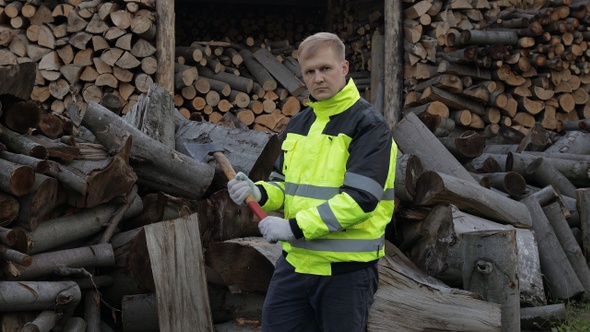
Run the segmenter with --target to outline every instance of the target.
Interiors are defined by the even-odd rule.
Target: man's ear
[[[348,75],[349,71],[349,62],[346,60],[344,60],[342,64],[343,74],[344,76]]]

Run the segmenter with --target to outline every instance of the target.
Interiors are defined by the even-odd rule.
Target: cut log
[[[501,325],[501,310],[498,304],[482,301],[479,295],[466,291],[450,288],[439,281],[422,273],[401,253],[395,249],[393,253],[381,258],[379,262],[379,287],[375,295],[375,300],[370,309],[367,328],[368,332],[398,330],[411,331],[438,330],[443,323],[449,330],[458,331],[500,331]]]
[[[6,312],[44,310],[57,304],[59,309],[69,305],[74,305],[81,301],[81,292],[76,282],[72,281],[0,281],[0,290],[3,295],[0,301],[0,311]]]
[[[567,319],[567,315],[566,308],[564,303],[558,303],[554,304],[550,304],[545,306],[529,307],[524,307],[520,309],[521,328],[524,330],[528,330],[545,329],[555,325],[563,324]]]
[[[553,202],[543,207],[544,212],[571,265],[584,288],[583,298],[587,300],[590,296],[590,270],[587,264],[584,255],[569,226],[559,202]]]
[[[265,91],[269,91],[277,89],[277,82],[272,76],[270,72],[254,58],[253,54],[248,50],[242,48],[239,53],[243,60],[245,65],[248,70],[258,83],[262,86]]]
[[[551,152],[570,153],[575,154],[586,155],[590,154],[590,134],[586,133],[582,131],[571,131],[567,132],[549,147],[546,150],[546,152]]]
[[[569,181],[567,177],[560,172],[549,162],[548,162],[543,158],[536,158],[533,162],[529,164],[525,170],[525,173],[531,177],[541,187],[551,185],[562,194],[572,198],[575,198],[576,187]]]
[[[20,101],[12,103],[4,103],[2,106],[2,116],[1,118],[6,127],[18,133],[26,133],[31,129],[37,127],[40,121],[43,112],[37,103],[32,101]]]
[[[437,170],[477,185],[477,182],[469,173],[444,146],[438,139],[423,123],[415,114],[409,113],[396,125],[393,131],[394,138],[400,149],[405,154],[416,155],[421,161],[425,171]]]
[[[472,130],[468,130],[461,134],[460,136],[452,138],[439,138],[442,144],[459,160],[471,159],[479,156],[483,153],[483,149],[485,145],[485,138]]]
[[[549,221],[546,216],[540,203],[539,198],[547,192],[553,193],[554,198],[558,196],[552,187],[545,187],[544,189],[523,199],[523,201],[534,220],[532,227],[537,239],[542,272],[546,281],[548,298],[555,300],[560,299],[568,299],[577,296],[583,292],[584,288],[568,260],[561,245],[554,232]]]
[[[502,224],[508,224],[519,227],[529,228],[532,224],[531,216],[521,203],[506,197],[490,190],[482,190],[480,184],[465,181],[439,172],[429,171],[422,174],[418,179],[416,187],[415,203],[421,205],[434,205],[440,203],[451,203],[455,205],[460,209]],[[502,209],[497,209],[497,206],[502,206]]]
[[[35,181],[30,193],[19,198],[19,202],[20,208],[17,220],[20,226],[30,230],[36,228],[39,222],[45,219],[47,214],[60,204],[66,203],[62,201],[64,198],[59,197],[60,191],[59,182],[55,179],[41,174],[35,173]]]
[[[460,211],[456,206],[447,204],[439,204],[433,207],[419,227],[415,232],[419,234],[417,240],[410,250],[409,255],[413,261],[431,276],[440,280],[453,287],[463,287],[463,260],[461,252],[462,241],[464,233],[475,231],[508,230],[515,228],[509,225],[504,225]],[[520,292],[520,300],[522,304],[538,306],[547,304],[544,290],[544,286],[542,277],[536,239],[530,230],[517,228],[516,238],[519,251],[518,259]],[[456,239],[452,242],[447,241],[448,237]],[[403,235],[413,237],[410,233]]]
[[[130,161],[139,179],[138,181],[154,189],[187,197],[198,198],[207,190],[213,178],[214,167],[210,166],[178,153],[146,135],[134,127],[124,121],[118,116],[95,102],[90,102],[82,123],[91,130],[102,144],[111,149],[121,144],[122,138],[128,135],[133,135],[133,144],[130,154]]]
[[[20,206],[18,200],[12,196],[0,192],[0,226],[8,225],[12,223],[17,217],[19,213]],[[7,244],[2,236],[2,243]],[[0,231],[0,234],[5,234],[5,231]]]
[[[495,230],[493,231],[479,231],[464,233],[461,250],[464,261],[463,269],[464,289],[482,295],[485,301],[501,304],[502,331],[520,331],[520,307],[516,230]]]
[[[423,92],[421,98],[422,100],[431,101],[439,101],[445,103],[446,105],[456,109],[467,109],[476,114],[482,116],[486,114],[484,106],[478,103],[454,94],[445,91],[432,86],[428,86]]]
[[[47,220],[39,223],[36,229],[31,231],[27,231],[19,227],[18,229],[24,233],[25,237],[18,239],[16,245],[28,254],[34,254],[44,252],[68,243],[91,236],[101,231],[103,226],[109,221],[118,206],[111,204],[104,204],[93,208],[85,209],[74,214]],[[131,208],[124,217],[124,219],[130,218],[140,213],[143,208],[141,200],[137,195]]]
[[[29,166],[17,164],[0,158],[0,189],[6,193],[19,197],[27,194],[31,192],[34,186],[35,180],[35,174],[33,168]]]
[[[261,48],[252,53],[253,57],[264,67],[270,72],[273,77],[294,96],[296,97],[303,93],[307,89],[303,83],[289,70],[274,57],[271,52],[263,48]]]
[[[49,331],[53,329],[56,325],[58,320],[57,313],[52,310],[45,310],[40,313],[33,321],[26,323],[23,327],[22,332],[32,332]]]
[[[113,249],[111,244],[101,244],[93,246],[62,250],[39,254],[32,256],[32,264],[26,267],[18,267],[18,275],[9,275],[7,279],[18,280],[36,280],[36,279],[50,276],[55,273],[55,269],[60,266],[64,266],[72,268],[81,267],[90,267],[113,266],[115,263]]]
[[[145,227],[146,241],[156,289],[160,330],[167,331],[187,330],[208,331],[212,330],[211,313],[207,291],[203,292],[206,287],[205,268],[197,215],[194,214],[186,218],[152,224]],[[174,268],[166,262],[178,262],[184,260],[186,264],[174,264]]]

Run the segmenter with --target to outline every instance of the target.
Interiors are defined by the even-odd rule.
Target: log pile
[[[58,133],[44,131],[43,117],[55,113],[46,113],[37,102],[25,98],[33,88],[36,73],[32,62],[2,67],[7,81],[19,80],[19,85],[1,87],[0,148],[0,286],[0,322],[3,331],[68,330],[65,325],[78,324],[96,332],[110,314],[101,314],[99,308],[113,308],[113,327],[121,323],[121,307],[134,312],[142,303],[123,303],[123,296],[150,293],[167,286],[158,282],[156,273],[167,270],[159,267],[152,274],[152,267],[167,259],[155,255],[163,250],[158,247],[176,246],[187,247],[179,240],[184,236],[202,238],[203,244],[193,241],[192,245],[207,249],[211,242],[257,235],[257,229],[247,208],[234,205],[228,197],[223,173],[217,172],[214,162],[205,157],[196,160],[178,151],[184,142],[205,143],[213,141],[223,148],[236,169],[258,179],[267,177],[278,152],[277,137],[267,133],[186,120],[173,106],[172,95],[156,84],[138,98],[138,103],[123,118],[101,104],[91,101],[81,118],[76,118],[77,110],[71,111],[72,119],[56,116],[53,126],[63,129]],[[206,286],[205,265],[189,272],[192,281],[201,274],[202,283],[193,285],[194,294],[202,294],[194,304],[199,308],[209,308],[209,298],[201,292]],[[227,316],[224,300],[213,298],[213,311],[202,309],[199,321],[212,323],[212,317]],[[200,251],[186,252],[187,266],[193,266],[194,259],[203,259]],[[166,241],[168,231],[179,232],[176,243]],[[219,298],[227,296],[221,288],[217,293]],[[177,220],[171,224],[162,224],[167,220]],[[136,330],[142,326],[132,326],[128,330]]]

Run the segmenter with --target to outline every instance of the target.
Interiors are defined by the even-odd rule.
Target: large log
[[[398,153],[396,165],[396,175],[394,189],[395,187],[395,196],[401,200],[411,202],[414,198],[416,181],[423,172],[423,168],[420,159],[413,155]]]
[[[460,211],[454,205],[440,204],[432,208],[418,230],[413,230],[421,236],[409,251],[409,255],[415,264],[432,276],[451,286],[460,288],[463,284],[463,260],[461,248],[464,233],[474,231],[510,230],[515,228],[510,225],[504,225]],[[531,230],[516,228],[516,237],[518,252],[519,279],[520,289],[520,302],[524,305],[542,306],[547,303],[544,291],[544,286],[540,268],[537,242]],[[448,242],[449,238],[456,239]]]
[[[502,317],[502,331],[520,331],[520,308],[516,230],[495,230],[493,231],[477,231],[464,233],[461,249],[464,262],[463,269],[464,289],[480,294],[487,301],[500,304]]]
[[[429,171],[421,175],[418,179],[416,186],[416,193],[414,201],[416,204],[429,206],[441,203],[452,203],[462,210],[504,224],[510,224],[514,226],[521,227],[530,228],[533,223],[530,215],[522,203],[506,197],[491,190],[486,190],[478,184],[474,184],[439,172]]]
[[[76,305],[81,299],[81,293],[80,289],[76,283],[72,281],[0,281],[0,311],[5,312],[26,311],[43,310],[49,308],[53,308],[57,305],[58,308],[68,305]]]
[[[590,134],[582,131],[570,131],[567,132],[553,144],[544,151],[547,152],[551,152],[568,153],[575,154],[586,155],[590,154]]]
[[[544,154],[545,152],[538,153],[526,152],[518,153],[512,152],[508,152],[505,162],[506,171],[515,171],[522,175],[529,181],[534,179],[527,172],[527,168],[538,158],[543,158],[543,163],[548,163],[560,173],[570,182],[576,186],[584,187],[590,185],[590,177],[589,173],[590,169],[590,160],[575,160],[567,158],[565,157],[572,154],[565,154],[562,159],[553,153]],[[551,181],[551,176],[545,180],[547,181]]]
[[[123,139],[128,135],[133,136],[133,144],[130,154],[130,162],[139,178],[138,183],[150,188],[185,197],[198,198],[202,196],[210,186],[214,173],[213,167],[177,152],[143,133],[136,128],[127,123],[114,113],[95,102],[90,102],[81,122],[90,129],[101,143],[110,149],[114,148],[122,144]]]
[[[260,48],[252,53],[253,57],[274,76],[276,80],[294,96],[296,97],[302,94],[307,88],[294,74],[275,58],[275,57],[268,49]]]
[[[108,222],[116,210],[118,206],[114,204],[103,204],[96,207],[83,210],[74,214],[59,217],[41,222],[34,230],[30,231],[23,230],[25,237],[19,240],[18,244],[19,248],[25,248],[25,253],[32,254],[43,252],[74,241],[88,237],[101,231]],[[143,207],[140,197],[136,195],[133,206],[124,218],[129,218],[136,215],[142,211]]]
[[[46,176],[42,174],[36,173],[35,176],[35,182],[32,191],[28,194],[19,198],[20,209],[17,219],[19,226],[29,230],[36,228],[39,222],[45,219],[47,214],[60,204],[64,203],[65,195],[60,195],[60,186],[58,181],[54,178]]]
[[[532,226],[532,228],[537,238],[541,266],[541,270],[548,285],[547,290],[548,297],[554,300],[562,300],[571,298],[581,294],[584,290],[583,286],[575,273],[544,212],[540,200],[543,197],[542,202],[546,203],[544,198],[548,192],[553,194],[546,196],[553,197],[558,197],[553,188],[549,186],[538,192],[525,198],[522,201],[526,206],[535,221]]]
[[[583,286],[585,291],[583,296],[586,301],[590,298],[590,270],[582,251],[571,230],[564,215],[561,205],[557,202],[553,202],[543,207],[543,210],[549,221],[553,230],[578,278]]]
[[[20,165],[0,158],[0,190],[17,197],[23,196],[29,194],[33,189],[35,181],[35,173],[32,167],[24,165]]]
[[[421,272],[401,253],[395,249],[389,249],[394,251],[379,260],[379,287],[375,295],[375,300],[370,309],[367,328],[368,332],[400,330],[407,331],[434,331],[441,330],[441,325],[447,331],[500,331],[501,325],[501,313],[500,306],[494,303],[483,301],[480,296],[474,293],[449,287],[436,279],[430,277]]]
[[[469,173],[445,147],[438,139],[422,122],[415,114],[409,112],[393,129],[393,136],[401,151],[405,154],[416,155],[422,163],[424,171],[437,171],[454,176],[468,182],[477,184],[477,182]]]
[[[35,280],[53,275],[58,267],[62,266],[71,268],[84,267],[99,267],[112,266],[115,262],[112,244],[100,244],[93,246],[76,248],[43,253],[32,256],[32,264],[26,267],[18,267],[17,272],[6,277],[11,280]]]
[[[177,331],[181,330],[204,331],[212,331],[212,321],[208,295],[206,291],[206,281],[204,261],[197,214],[194,214],[186,218],[152,224],[145,227],[146,241],[155,284],[158,307],[159,326],[161,331]]]

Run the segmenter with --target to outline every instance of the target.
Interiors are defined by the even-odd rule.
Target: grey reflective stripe
[[[325,203],[318,206],[318,212],[322,221],[324,221],[330,232],[335,232],[341,229],[342,229],[342,227],[331,209],[328,203]]]
[[[272,181],[281,182],[285,180],[285,176],[277,172],[274,171],[273,170],[269,176],[269,180]]]
[[[378,198],[383,195],[383,187],[378,183],[374,180],[368,177],[359,174],[347,172],[344,179],[344,184],[348,186],[366,191],[373,195],[373,196]]]
[[[377,239],[319,239],[307,241],[303,239],[294,240],[289,242],[293,247],[316,251],[343,252],[375,252],[381,250],[384,245],[384,235]]]
[[[395,198],[395,192],[394,188],[387,188],[383,193],[381,200],[394,200]]]
[[[327,200],[333,197],[339,193],[339,188],[335,187],[322,187],[310,185],[300,185],[288,182],[285,185],[285,194],[287,195],[304,197],[323,200]]]

